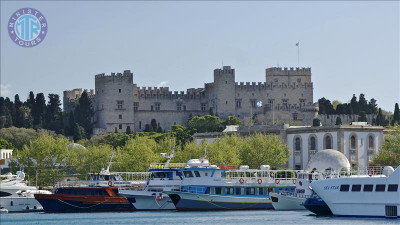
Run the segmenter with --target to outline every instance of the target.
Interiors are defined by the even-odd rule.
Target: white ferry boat
[[[34,198],[34,194],[51,194],[51,192],[43,190],[39,190],[33,186],[28,186],[24,180],[25,176],[24,172],[18,171],[16,175],[9,174],[0,176],[1,180],[0,185],[0,208],[5,212],[22,212],[39,211],[43,210],[41,204]]]
[[[269,166],[261,166],[260,170],[250,169],[246,166],[241,166],[239,170],[233,169],[222,169],[210,164],[207,159],[193,159],[188,162],[186,167],[182,170],[184,178],[183,177],[181,188],[176,190],[165,191],[171,198],[177,210],[227,210],[272,209],[272,204],[269,196],[271,192],[293,192],[295,187],[295,171],[278,171],[270,170]]]
[[[309,186],[312,182],[329,177],[333,173],[337,173],[343,170],[350,171],[350,164],[345,155],[340,152],[336,150],[330,149],[319,151],[310,159],[306,167],[306,171],[302,171],[297,174],[296,185],[296,189],[294,193],[271,193],[272,204],[275,210],[303,210],[308,209],[314,212],[315,211],[312,206],[308,205],[307,209],[304,205],[307,198],[313,198],[314,201],[317,197],[309,188]],[[320,210],[324,203],[322,202],[316,207]]]
[[[380,171],[373,168],[361,171],[361,170],[354,174],[341,174],[338,176],[327,179],[316,181],[311,183],[310,186],[315,193],[322,198],[332,211],[333,215],[338,216],[379,217],[399,218],[400,212],[400,196],[398,187],[400,180],[400,166],[395,170],[391,167],[385,167],[380,175]]]
[[[169,159],[166,163],[155,163],[150,165],[149,171],[151,174],[151,178],[147,180],[147,182],[143,189],[139,190],[129,189],[120,189],[119,194],[125,197],[133,206],[137,210],[171,210],[176,209],[172,201],[167,194],[164,194],[163,191],[169,191],[173,189],[179,189],[183,178],[183,175],[181,171],[186,165],[186,163],[169,163],[173,157],[174,153],[166,157],[164,152],[162,156]]]

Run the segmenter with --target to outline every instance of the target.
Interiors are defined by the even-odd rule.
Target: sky
[[[142,87],[169,86],[171,91],[184,91],[189,88],[203,88],[205,83],[212,82],[214,69],[229,65],[236,69],[236,82],[265,82],[265,68],[274,66],[287,67],[298,67],[298,57],[296,43],[299,42],[300,67],[311,67],[315,101],[322,97],[347,103],[354,94],[364,93],[367,99],[376,98],[379,107],[393,112],[395,102],[400,102],[400,20],[400,5],[398,1],[379,2],[367,1],[351,1],[347,2],[325,1],[276,2],[270,1],[241,2],[237,1],[175,1],[169,2],[115,1],[55,1],[1,1],[1,81],[1,96],[13,98],[17,94],[25,101],[29,91],[60,94],[61,98],[63,91],[77,88],[94,89],[94,75],[101,73],[122,72],[129,69],[133,72],[134,82]],[[48,33],[43,43],[31,48],[23,48],[12,42],[7,31],[7,24],[11,14],[23,7],[32,7],[44,14],[48,23]]]

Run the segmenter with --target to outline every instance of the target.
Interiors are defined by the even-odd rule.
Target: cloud
[[[158,88],[163,87],[167,87],[168,83],[168,81],[161,81],[157,86]]]
[[[0,95],[3,96],[8,96],[11,92],[11,85],[9,84],[0,84]]]

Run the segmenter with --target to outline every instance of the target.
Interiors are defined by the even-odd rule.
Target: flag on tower
[[[297,41],[296,46],[299,46],[299,42],[298,43]]]

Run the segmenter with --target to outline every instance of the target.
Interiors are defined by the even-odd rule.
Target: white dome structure
[[[67,146],[68,150],[75,149],[75,148],[78,149],[82,149],[86,150],[86,149],[83,145],[76,143],[71,143]]]
[[[347,170],[348,172],[350,169],[350,164],[346,156],[342,153],[336,150],[330,149],[325,149],[327,150],[322,150],[313,155],[309,161],[305,169],[310,171],[315,169],[318,171],[325,171],[326,169],[330,169],[333,171],[339,172],[343,168]]]

